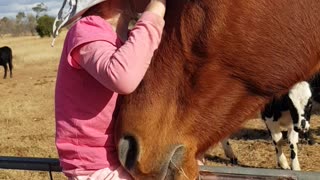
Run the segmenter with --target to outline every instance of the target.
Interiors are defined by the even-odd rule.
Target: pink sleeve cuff
[[[156,14],[149,11],[147,11],[143,13],[139,20],[140,21],[148,22],[161,29],[163,29],[163,28],[165,24],[165,22],[163,18]]]

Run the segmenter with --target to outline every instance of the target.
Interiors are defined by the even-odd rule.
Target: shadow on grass
[[[241,130],[234,134],[230,137],[231,139],[240,140],[270,140],[270,136],[267,130],[263,129],[259,129],[245,128],[241,129]]]
[[[206,160],[212,162],[218,163],[220,164],[224,164],[228,166],[232,166],[245,167],[249,167],[253,168],[255,166],[242,165],[244,164],[239,163],[239,160],[237,164],[234,164],[229,161],[231,160],[227,158],[217,157],[219,156],[214,156],[207,154],[206,153],[205,158]]]

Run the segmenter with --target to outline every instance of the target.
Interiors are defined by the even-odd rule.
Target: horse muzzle
[[[159,151],[150,153],[155,153],[147,157],[142,159],[148,159],[149,162],[142,162],[141,157],[145,155],[140,150],[141,148],[137,139],[132,136],[125,136],[120,139],[118,149],[119,159],[121,163],[126,169],[135,179],[158,180],[172,180],[184,173],[182,169],[182,161],[185,154],[186,148],[182,145],[172,145],[169,151],[162,151],[159,147]],[[147,166],[152,164],[152,167]]]

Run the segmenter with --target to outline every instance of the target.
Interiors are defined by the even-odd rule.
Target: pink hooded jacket
[[[103,168],[115,169],[120,165],[117,154],[114,138],[114,123],[112,116],[115,106],[118,93],[123,94],[128,94],[135,90],[142,79],[149,65],[154,52],[159,45],[164,25],[164,21],[161,17],[149,12],[145,12],[130,33],[127,41],[123,43],[118,37],[110,25],[103,19],[97,16],[89,16],[81,19],[70,29],[66,37],[59,67],[58,72],[55,94],[56,138],[56,144],[63,172],[68,176],[86,175]]]

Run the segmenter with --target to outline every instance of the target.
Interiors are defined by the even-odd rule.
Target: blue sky
[[[42,2],[48,7],[47,15],[56,16],[62,4],[63,0],[16,0],[0,0],[0,19],[4,17],[16,18],[15,17],[18,12],[25,12],[25,14],[31,13],[36,14],[32,11],[32,7],[33,7]]]

